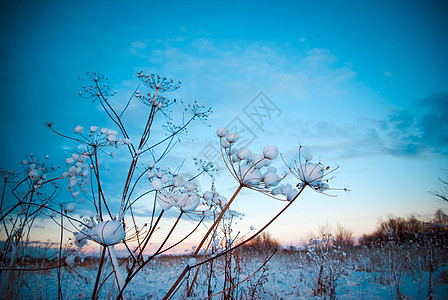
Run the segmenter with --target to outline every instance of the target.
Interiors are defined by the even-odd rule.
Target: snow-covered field
[[[224,279],[227,278],[227,289],[231,284],[233,288],[215,296],[211,299],[396,299],[432,299],[447,299],[448,291],[448,267],[446,246],[440,245],[430,249],[416,243],[403,245],[390,243],[375,247],[352,247],[344,249],[337,247],[324,248],[318,245],[301,251],[280,250],[263,266],[264,261],[271,253],[240,251],[228,257],[215,260],[211,274],[209,264],[202,267],[191,295],[191,299],[204,299],[223,290]],[[135,277],[127,288],[127,299],[162,299],[183,269],[188,260],[188,256],[161,256],[150,263]],[[58,291],[57,269],[42,271],[22,272],[15,277],[17,284],[14,290],[3,290],[2,297],[9,298],[14,295],[15,299],[57,299]],[[63,268],[61,279],[63,299],[90,299],[97,273],[96,264],[99,259],[77,257],[73,266]],[[99,299],[116,298],[116,290],[112,287],[114,280],[108,280],[101,288]],[[178,299],[185,299],[186,281],[173,298]],[[188,279],[189,284],[193,279],[195,270],[191,270]],[[103,276],[107,276],[111,269],[109,264]],[[125,262],[122,266],[125,273]],[[428,293],[431,287],[432,294]]]

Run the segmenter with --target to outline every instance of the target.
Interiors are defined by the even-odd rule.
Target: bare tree
[[[430,189],[430,193],[442,200],[446,202],[448,202],[448,169],[444,169],[443,171],[445,174],[445,178],[439,177],[439,185],[435,188],[431,190]]]

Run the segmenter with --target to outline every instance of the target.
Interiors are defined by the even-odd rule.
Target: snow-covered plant
[[[38,215],[46,215],[60,227],[60,237],[58,261],[58,297],[62,298],[61,267],[65,266],[73,270],[74,256],[63,256],[63,238],[71,234],[70,242],[73,246],[81,248],[90,242],[100,247],[100,259],[91,297],[96,300],[104,290],[104,283],[110,278],[117,289],[109,294],[119,298],[126,298],[126,287],[138,272],[154,258],[180,244],[196,230],[204,219],[222,211],[219,203],[226,202],[224,197],[217,194],[212,197],[204,196],[195,180],[201,174],[213,176],[215,169],[211,163],[196,161],[200,169],[197,174],[189,176],[180,173],[181,161],[174,172],[164,166],[162,161],[180,140],[180,136],[194,120],[206,121],[211,110],[195,102],[191,104],[182,103],[183,117],[177,122],[170,117],[170,110],[177,100],[171,100],[165,95],[178,89],[181,83],[156,75],[146,75],[141,72],[136,76],[149,91],[145,92],[136,91],[121,112],[117,111],[111,97],[118,93],[107,85],[107,80],[102,74],[87,72],[85,80],[87,81],[79,95],[99,104],[113,124],[103,128],[97,124],[74,124],[73,132],[61,133],[52,122],[46,124],[54,133],[72,142],[74,149],[65,160],[66,170],[49,179],[47,173],[57,169],[30,156],[23,163],[25,178],[12,189],[12,194],[16,199],[16,204],[6,205],[2,196],[0,220],[8,237],[7,248],[13,249],[9,267],[16,267],[16,245],[25,238]],[[122,193],[118,204],[105,187],[105,176],[110,175],[104,167],[106,161],[124,153],[122,149],[127,149],[129,162],[127,174],[124,178]],[[157,250],[145,258],[144,253],[150,243],[164,212],[173,208],[179,209],[179,216]],[[139,100],[148,111],[147,119],[142,121],[143,127],[139,138],[132,137],[123,119],[132,99]],[[198,223],[188,235],[169,246],[165,246],[175,228],[182,220],[184,214]],[[133,207],[149,198],[153,200],[151,221],[141,227],[136,223]],[[121,269],[114,249],[121,243],[127,251],[127,274]],[[167,131],[166,137],[157,139],[153,137],[154,127],[159,125],[158,116],[167,123],[161,127]],[[71,197],[62,197],[56,202],[58,186],[56,180],[67,185]],[[4,180],[3,195],[6,187],[17,174],[1,169]],[[6,261],[7,251],[2,253],[2,265]],[[154,214],[159,206],[161,210],[158,217]],[[46,189],[50,183],[53,187],[53,191]],[[110,262],[111,269],[107,266],[106,261]]]
[[[255,238],[279,217],[299,196],[307,186],[322,193],[329,189],[327,175],[333,173],[319,163],[311,163],[311,156],[306,157],[288,168],[295,177],[297,182],[283,183],[287,173],[279,173],[273,163],[280,154],[276,146],[267,145],[258,154],[246,147],[236,148],[239,135],[224,128],[217,130],[223,161],[238,185],[233,194],[227,197],[218,193],[214,180],[216,169],[211,163],[195,158],[198,174],[188,175],[181,173],[183,163],[164,160],[187,132],[187,128],[195,119],[205,122],[212,110],[196,103],[188,104],[181,102],[182,117],[178,120],[172,119],[170,110],[175,108],[177,101],[167,96],[169,92],[177,91],[181,83],[158,75],[138,73],[137,77],[145,87],[146,91],[135,90],[120,113],[112,98],[118,93],[107,85],[105,76],[87,71],[83,88],[79,95],[96,103],[102,108],[112,123],[105,127],[100,124],[74,124],[70,133],[61,132],[54,123],[46,123],[54,133],[73,143],[73,151],[66,156],[64,171],[50,178],[48,173],[57,169],[30,156],[23,163],[23,178],[11,191],[16,201],[11,205],[5,205],[2,196],[0,220],[7,234],[11,250],[26,237],[36,218],[43,215],[59,225],[59,249],[57,269],[58,283],[58,297],[63,298],[62,266],[74,272],[74,254],[65,255],[63,240],[68,234],[70,246],[81,248],[90,243],[100,249],[97,271],[91,292],[91,298],[96,299],[103,296],[106,281],[112,282],[113,288],[108,295],[123,300],[129,293],[127,287],[135,276],[154,259],[180,244],[195,233],[202,223],[206,228],[183,271],[165,295],[165,299],[173,297],[183,283],[185,276],[195,269],[195,274],[185,292],[188,297],[193,290],[201,266],[223,256],[231,257],[233,251]],[[236,215],[230,207],[242,189],[248,189],[287,203],[274,217],[268,217],[266,224],[250,236],[235,240],[227,230],[228,236],[218,237],[218,227]],[[133,99],[142,103],[147,113],[147,118],[138,122],[143,125],[139,134],[130,133],[124,118]],[[105,169],[108,161],[120,164],[125,160],[128,164],[122,178],[117,174],[113,174],[114,185],[118,185],[122,191],[113,195],[107,185],[111,180],[104,177],[112,174]],[[149,251],[148,246],[152,244],[167,210],[178,216],[166,232],[155,251]],[[184,236],[172,242],[173,233],[186,218],[196,224]],[[137,225],[136,210],[141,206],[149,207],[148,220],[143,226]],[[201,190],[197,180],[199,175],[206,175],[211,181],[210,189]],[[126,265],[121,267],[115,251],[120,245],[126,253]],[[56,181],[67,185],[66,195],[57,199],[59,187]],[[15,174],[2,170],[5,188]],[[154,135],[156,126],[167,131],[166,136],[161,138]],[[230,291],[241,283],[229,279],[225,289]],[[10,267],[14,269],[16,260],[12,258]],[[160,126],[159,117],[167,123]],[[268,258],[258,270],[266,265]],[[212,249],[213,256],[207,256]]]
[[[202,261],[193,266],[187,266],[167,293],[166,298],[172,297],[181,282],[190,269],[200,266],[218,257],[223,256],[247,243],[256,237],[278,218],[298,197],[304,189],[308,186],[320,192],[329,189],[328,181],[332,178],[324,178],[329,174],[333,173],[337,168],[329,171],[329,167],[323,168],[322,163],[311,163],[312,155],[305,156],[305,162],[302,162],[301,153],[301,146],[299,149],[299,162],[295,161],[293,166],[286,166],[289,170],[299,181],[294,188],[291,184],[279,184],[286,176],[286,174],[279,176],[276,168],[271,166],[271,163],[280,155],[277,147],[269,145],[264,147],[262,154],[254,153],[246,147],[236,148],[235,145],[239,138],[238,132],[230,132],[224,127],[217,130],[216,133],[220,140],[220,145],[222,157],[225,164],[230,173],[238,183],[238,187],[230,198],[201,241],[193,255],[195,258],[206,241],[210,239],[209,246],[212,241],[218,225],[239,193],[243,188],[247,188],[259,192],[270,197],[288,202],[284,208],[273,217],[260,229],[251,236],[228,248],[218,253],[213,257]],[[195,283],[193,279],[189,291]],[[186,296],[191,296],[188,292]],[[324,171],[328,171],[326,175]]]
[[[302,155],[302,150],[303,146],[299,146],[299,159],[294,161],[291,165],[286,164],[290,172],[299,182],[296,187],[301,190],[307,186],[308,186],[318,192],[328,195],[326,192],[329,190],[341,190],[348,191],[346,188],[342,189],[336,189],[329,186],[329,181],[333,178],[332,174],[340,167],[336,167],[332,169],[328,166],[324,167],[324,165],[320,162],[312,162],[313,156],[309,154]]]
[[[61,187],[54,181],[62,178],[54,174],[58,168],[50,163],[48,155],[42,160],[30,154],[21,162],[22,168],[21,172],[12,171],[1,168],[0,173],[3,179],[2,191],[2,195],[0,203],[0,213],[1,231],[5,236],[5,242],[2,250],[0,254],[0,268],[7,268],[3,273],[0,269],[1,279],[1,291],[7,291],[7,297],[11,298],[15,297],[18,291],[17,287],[23,283],[17,273],[11,271],[20,266],[26,255],[26,250],[30,241],[30,236],[31,230],[37,219],[42,216],[53,217],[54,213],[60,211],[62,204],[56,201],[56,197]],[[8,190],[13,197],[11,200],[6,197],[6,190]],[[62,265],[60,256],[57,264]]]
[[[243,147],[239,149],[234,146],[239,137],[237,133],[228,132],[227,128],[221,128],[217,130],[217,134],[220,139],[221,151],[224,162],[226,166],[232,175],[238,182],[242,186],[268,194],[276,186],[283,180],[286,175],[278,175],[276,167],[270,167],[271,163],[278,157],[279,153],[277,147],[269,145],[264,147],[262,153],[252,153],[252,151],[246,147]]]
[[[306,246],[308,259],[311,263],[311,267],[307,274],[311,274],[313,282],[313,296],[327,296],[331,299],[335,299],[336,293],[336,285],[339,277],[344,274],[344,270],[343,259],[346,255],[336,243],[336,238],[327,230],[326,232],[322,232],[321,235],[315,236],[311,238]]]

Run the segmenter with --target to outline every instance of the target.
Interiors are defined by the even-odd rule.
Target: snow
[[[218,129],[216,132],[219,137],[223,137],[226,136],[228,131],[226,127],[221,127],[223,128]]]
[[[306,162],[308,162],[312,160],[313,158],[314,157],[310,154],[305,154],[304,157]]]
[[[152,170],[148,171],[147,175],[148,179],[152,180],[151,179],[155,176],[156,176],[156,172],[155,170]]]
[[[184,183],[184,187],[190,192],[190,191],[194,191],[198,189],[198,185],[195,183],[191,181],[187,181]]]
[[[111,136],[111,135],[113,136],[117,136],[118,134],[118,132],[114,130],[109,129],[109,130],[106,131],[106,135]]]
[[[239,134],[237,133],[228,133],[227,136],[227,141],[230,143],[234,143],[238,140],[239,136]]]
[[[163,184],[161,180],[157,178],[153,179],[151,183],[151,187],[155,190],[159,191],[163,189]]]
[[[239,150],[237,153],[237,157],[241,160],[248,160],[252,157],[252,153],[248,148],[244,147],[240,149]]]
[[[105,221],[99,223],[92,229],[91,229],[89,234],[92,239],[97,242],[103,245],[107,245],[107,246],[116,244],[120,242],[125,238],[125,232],[123,227],[120,221]]]
[[[183,176],[179,175],[178,175],[176,176],[175,176],[173,180],[173,184],[175,187],[179,187],[183,185],[185,181],[184,182]]]
[[[274,173],[268,173],[264,176],[263,180],[268,187],[271,186],[277,186],[281,179],[281,177]]]
[[[246,281],[236,287],[233,294],[235,299],[282,299],[286,300],[305,299],[330,299],[330,286],[334,283],[334,299],[397,299],[397,285],[404,299],[425,299],[428,294],[429,281],[432,277],[433,299],[445,299],[448,287],[448,264],[443,263],[436,265],[431,277],[429,271],[417,265],[422,262],[424,252],[408,265],[413,267],[413,271],[404,270],[393,273],[386,262],[385,267],[373,270],[368,267],[382,259],[387,261],[388,255],[379,257],[371,262],[370,258],[382,253],[380,249],[367,249],[357,248],[349,251],[345,257],[335,255],[336,259],[318,260],[320,253],[310,254],[304,250],[293,251],[279,250],[267,264],[265,274],[262,269]],[[165,256],[155,259],[145,266],[130,283],[127,289],[129,299],[162,299],[187,264],[191,266],[200,261],[200,256],[194,259],[188,254],[184,256]],[[64,261],[70,263],[71,268],[62,268],[62,288],[64,299],[90,298],[97,273],[95,259],[85,255],[75,257],[71,255],[64,257]],[[20,275],[27,283],[26,287],[18,291],[23,299],[57,299],[57,269],[38,272],[25,272]],[[264,260],[270,253],[261,253],[241,252],[239,269],[233,268],[233,272],[239,271],[239,282],[250,276],[263,264]],[[207,297],[208,284],[207,265],[203,265],[199,273],[194,290],[195,295],[194,299],[203,299]],[[212,283],[213,293],[220,292],[222,285],[225,275],[223,268],[224,260],[219,257],[214,265],[214,274]],[[114,289],[113,279],[109,279],[101,288],[99,299],[116,298],[110,295]],[[185,284],[172,299],[184,299]],[[319,289],[319,275],[322,271],[321,284],[326,285],[327,289]],[[211,245],[219,248],[220,239],[215,239]],[[250,297],[251,290],[258,292],[257,297]],[[119,268],[125,273],[125,263]],[[332,270],[333,278],[329,279],[329,270]],[[323,250],[326,255],[332,254]],[[392,279],[395,273],[397,280]],[[234,277],[238,273],[231,273]]]
[[[324,169],[322,165],[321,164],[309,163],[305,163],[300,166],[298,175],[300,179],[302,181],[311,185],[316,184],[321,181],[324,175]]]
[[[74,128],[74,132],[78,134],[82,134],[84,130],[84,127],[83,127],[79,125]]]
[[[166,210],[170,209],[176,202],[175,197],[175,196],[173,193],[164,191],[160,191],[162,192],[157,193],[157,202],[161,208],[161,209]]]
[[[282,194],[282,187],[280,186],[277,187],[271,190],[272,195],[276,196]]]
[[[231,144],[227,139],[223,139],[222,141],[221,139],[221,144],[224,149],[226,149],[230,147],[231,145]]]
[[[246,164],[241,164],[238,171],[237,175],[239,179],[243,184],[248,185],[259,185],[263,177],[259,169],[258,169]]]
[[[253,154],[251,158],[251,160],[253,163],[255,167],[259,169],[269,165],[271,162],[271,160],[267,158],[260,154]]]
[[[209,201],[211,201],[213,199],[214,195],[214,193],[210,191],[205,191],[207,192],[204,192],[203,196],[204,200]]]
[[[164,183],[164,184],[169,182],[171,179],[171,177],[166,174],[164,174],[161,178],[162,183]]]
[[[196,258],[193,257],[189,259],[187,264],[190,266],[192,266],[196,264]]]
[[[287,200],[291,201],[296,197],[298,193],[297,189],[294,188],[292,189],[286,194]]]
[[[176,197],[176,207],[186,212],[190,212],[196,210],[196,209],[200,202],[200,195],[195,192],[189,192],[187,193],[177,194]]]
[[[77,206],[75,202],[71,202],[67,203],[64,207],[64,210],[67,212],[71,212],[69,213],[75,212]]]
[[[265,146],[263,153],[264,157],[268,158],[268,159],[272,160],[276,159],[279,153],[278,149],[277,147],[268,145],[269,146]]]
[[[40,179],[42,175],[42,172],[39,170],[35,169],[31,169],[27,172],[29,177],[32,181],[36,181]]]

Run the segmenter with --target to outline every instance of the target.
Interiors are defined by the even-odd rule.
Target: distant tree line
[[[413,215],[406,218],[400,217],[390,217],[386,220],[380,223],[375,231],[369,234],[363,234],[358,243],[362,246],[368,246],[375,242],[382,242],[394,240],[399,243],[403,243],[414,240],[429,237],[436,239],[442,242],[448,242],[448,215],[444,213],[442,209],[439,209],[435,212],[433,217],[426,220],[420,219]]]

